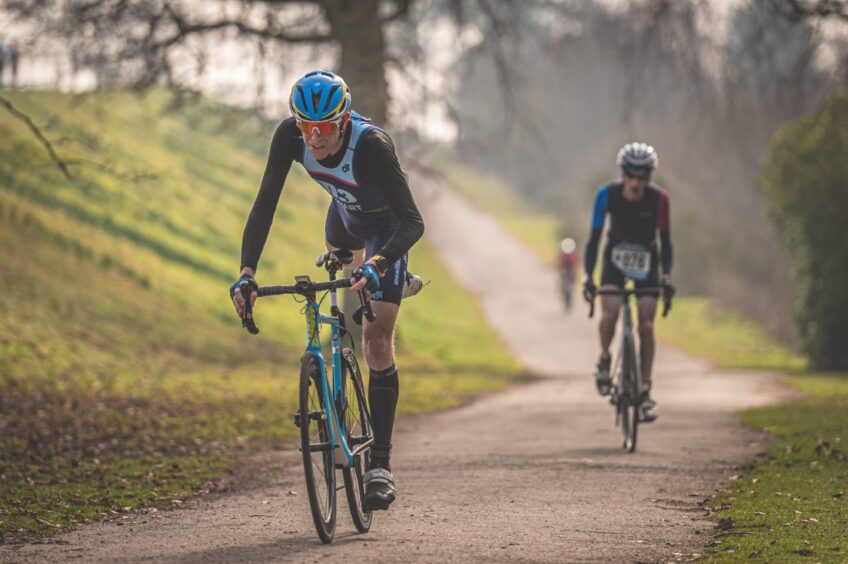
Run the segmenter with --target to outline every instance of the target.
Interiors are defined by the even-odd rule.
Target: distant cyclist
[[[650,181],[653,170],[658,166],[658,156],[653,147],[643,143],[631,143],[624,146],[617,155],[617,165],[621,168],[622,179],[600,187],[595,198],[590,234],[585,253],[584,298],[590,302],[596,294],[596,287],[592,279],[601,235],[606,216],[610,216],[607,245],[604,249],[601,286],[624,287],[624,275],[611,263],[611,251],[617,244],[624,243],[636,244],[649,248],[651,256],[650,272],[646,280],[635,283],[637,288],[663,286],[670,296],[674,291],[671,281],[672,259],[669,200],[667,192]],[[658,415],[656,402],[650,397],[654,351],[654,332],[653,323],[656,312],[658,296],[641,294],[638,299],[638,327],[642,384],[642,419],[647,422],[653,421]],[[597,364],[596,383],[600,395],[609,395],[611,388],[610,368],[611,364],[610,348],[621,304],[621,297],[604,294],[601,298],[602,312],[600,327],[601,355]],[[659,233],[659,249],[656,243]]]
[[[572,301],[572,290],[575,283],[580,262],[580,255],[575,241],[571,238],[566,238],[561,241],[558,254],[557,265],[559,276],[560,288],[566,309],[570,309]]]
[[[266,168],[257,197],[245,226],[242,245],[241,276],[230,291],[240,316],[244,305],[241,293],[234,290],[242,280],[253,281],[259,259],[266,241],[283,187],[292,163],[297,160],[316,182],[332,196],[327,213],[324,229],[328,250],[352,250],[364,276],[352,285],[351,292],[366,288],[371,294],[375,322],[363,321],[363,349],[370,372],[368,396],[374,431],[371,464],[363,479],[366,490],[365,500],[369,509],[387,509],[397,495],[390,462],[391,441],[399,390],[398,369],[395,364],[393,344],[394,331],[402,296],[420,289],[420,280],[413,278],[413,286],[407,285],[407,252],[423,234],[424,224],[410,191],[406,176],[397,159],[394,144],[387,133],[351,109],[351,93],[341,77],[326,71],[315,71],[306,74],[294,84],[290,97],[291,117],[281,122],[274,135]]]

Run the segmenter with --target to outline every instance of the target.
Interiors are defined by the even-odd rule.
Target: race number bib
[[[651,252],[642,246],[623,243],[618,245],[612,249],[611,262],[629,278],[638,281],[643,281],[647,279],[650,273],[651,263]]]

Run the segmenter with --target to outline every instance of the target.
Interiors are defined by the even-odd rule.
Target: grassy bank
[[[305,341],[300,306],[287,297],[259,304],[256,314],[263,334],[253,338],[239,327],[226,292],[237,271],[242,229],[261,177],[274,125],[202,99],[174,110],[172,95],[157,91],[142,96],[118,92],[76,97],[50,93],[2,93],[33,118],[71,166],[73,180],[64,179],[23,123],[0,111],[0,282],[5,289],[0,295],[0,541],[11,542],[129,508],[166,504],[212,487],[243,452],[292,447],[297,363]],[[503,351],[471,297],[455,284],[424,241],[412,251],[412,269],[433,281],[424,293],[403,305],[398,342],[398,361],[404,381],[399,413],[416,413],[455,405],[476,394],[506,385],[518,376],[519,365]],[[323,216],[329,198],[294,166],[258,270],[260,283],[284,283],[300,272],[321,277],[312,261],[323,245]]]
[[[665,318],[659,318],[655,324],[657,337],[663,342],[697,356],[708,359],[716,365],[725,368],[795,371],[803,369],[806,363],[803,357],[780,344],[757,323],[731,310],[722,308],[709,299],[700,297],[680,297],[674,299],[672,312]]]

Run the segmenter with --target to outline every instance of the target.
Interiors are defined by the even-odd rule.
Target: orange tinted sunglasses
[[[332,121],[322,121],[318,122],[312,121],[308,121],[296,119],[296,125],[304,135],[309,136],[316,128],[321,136],[326,136],[337,133],[343,121],[346,124],[348,117],[347,113],[346,115]]]

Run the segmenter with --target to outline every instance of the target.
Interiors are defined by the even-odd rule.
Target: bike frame
[[[356,456],[371,445],[373,438],[351,449],[347,441],[347,431],[344,421],[339,418],[337,399],[340,399],[346,403],[340,407],[347,410],[347,399],[344,388],[345,382],[342,354],[342,323],[343,315],[339,305],[337,290],[333,287],[330,291],[330,315],[322,314],[314,293],[305,295],[306,299],[305,315],[306,319],[306,353],[316,357],[321,370],[321,388],[325,398],[327,398],[330,439],[330,444],[311,444],[310,449],[319,450],[331,450],[335,453],[338,447],[344,455],[344,462],[339,462],[334,454],[333,461],[337,468],[352,468],[356,462]],[[325,324],[330,325],[330,343],[333,365],[333,380],[331,385],[327,377],[327,366],[321,346],[321,327]],[[336,281],[336,270],[330,269],[330,282]]]
[[[622,303],[621,307],[622,311],[622,328],[619,348],[617,354],[614,366],[614,372],[618,375],[620,379],[624,377],[623,373],[618,368],[622,361],[626,341],[629,337],[633,338],[633,328],[631,304],[631,297],[636,295],[634,290],[623,288],[620,292]],[[641,383],[641,362],[639,358],[639,352],[637,348],[634,363],[637,376],[637,381]],[[616,382],[616,388],[621,387],[621,382]]]
[[[316,450],[328,449],[335,451],[338,447],[345,456],[342,464],[334,457],[336,467],[351,468],[355,465],[355,456],[369,444],[360,445],[353,451],[347,443],[345,422],[338,417],[337,398],[347,400],[344,394],[344,381],[341,336],[340,311],[336,289],[330,289],[331,315],[320,313],[319,305],[314,294],[308,295],[305,310],[307,333],[306,353],[317,357],[321,371],[321,382],[323,397],[328,398],[325,408],[328,410],[330,445],[309,445]],[[328,381],[325,361],[321,345],[320,332],[324,323],[331,326],[332,384]],[[335,272],[330,271],[330,281],[335,281]]]
[[[632,280],[625,276],[626,283],[624,287],[613,290],[606,290],[602,288],[598,291],[600,295],[618,295],[622,300],[622,328],[619,348],[616,357],[615,362],[612,367],[612,372],[620,375],[619,366],[622,360],[625,342],[628,336],[633,336],[633,326],[631,306],[631,298],[635,297],[638,298],[640,293],[644,292],[647,295],[653,295],[654,291],[659,292],[663,291],[661,287],[652,287],[644,288],[628,287],[627,283]],[[637,373],[637,378],[641,383],[641,361],[639,357],[639,351],[636,350],[635,368]],[[664,300],[662,316],[665,317],[670,309],[670,301]],[[657,296],[658,300],[662,296],[658,292]],[[591,316],[594,310],[593,306],[589,316]],[[616,386],[620,385],[617,381]]]

